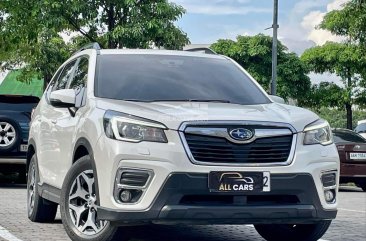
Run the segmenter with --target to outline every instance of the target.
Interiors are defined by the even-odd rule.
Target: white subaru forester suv
[[[34,222],[48,222],[54,220],[59,204],[64,227],[72,240],[115,240],[124,235],[122,226],[148,224],[253,224],[261,236],[268,240],[318,240],[326,231],[337,213],[337,192],[339,173],[339,160],[328,123],[307,110],[274,102],[248,73],[230,58],[221,55],[184,51],[146,50],[102,50],[95,44],[76,53],[58,69],[33,114],[31,125],[27,160],[28,176],[28,217]]]

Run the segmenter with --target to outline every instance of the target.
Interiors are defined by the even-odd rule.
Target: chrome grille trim
[[[243,166],[256,167],[263,166],[267,167],[272,166],[287,166],[291,164],[293,160],[295,152],[297,140],[297,135],[295,128],[289,124],[284,123],[270,122],[241,121],[191,121],[182,123],[179,129],[179,135],[183,144],[185,150],[188,157],[193,164],[201,165],[214,166]],[[234,143],[241,143],[239,144],[249,143],[257,139],[268,137],[283,136],[288,135],[292,135],[292,140],[290,152],[286,162],[255,163],[232,163],[224,162],[226,163],[209,162],[197,161],[194,157],[190,149],[185,137],[185,133],[190,134],[195,134],[204,136],[208,136],[225,138],[230,141]],[[258,133],[254,140],[253,138],[248,142],[232,141],[232,138],[228,139],[226,135],[228,135],[227,128],[221,128],[217,126],[228,126],[232,125],[239,126],[260,126],[264,128],[255,129],[256,133],[259,129],[264,131]],[[280,135],[272,135],[268,132],[269,130],[277,132]],[[225,135],[223,130],[225,130]],[[272,127],[273,129],[269,129]]]

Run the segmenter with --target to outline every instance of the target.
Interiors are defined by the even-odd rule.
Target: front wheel
[[[109,222],[98,219],[98,209],[97,211],[98,200],[96,195],[94,175],[89,156],[85,156],[76,161],[69,171],[66,177],[62,188],[60,205],[62,221],[68,235],[74,241],[107,241],[114,240],[118,229],[110,224]]]
[[[296,225],[288,224],[265,224],[255,225],[255,228],[262,237],[268,241],[291,241],[295,240],[300,241],[314,241],[318,240],[325,234],[329,227],[332,221],[325,220],[314,224],[300,224]]]

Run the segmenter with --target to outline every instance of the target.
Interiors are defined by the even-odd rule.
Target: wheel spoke
[[[8,132],[7,135],[9,137],[15,137],[15,133],[13,132]]]
[[[76,198],[80,198],[85,201],[87,201],[86,198],[87,195],[89,195],[89,191],[88,193],[87,190],[84,189],[80,181],[80,177],[81,176],[77,177],[72,186],[72,189],[74,189],[76,184],[76,191],[72,194],[69,196],[69,200],[75,199]]]
[[[6,131],[8,131],[11,127],[12,126],[8,123],[7,123],[4,128],[3,130]]]
[[[93,192],[94,179],[93,177],[89,177],[84,171],[82,174],[81,172],[81,176],[84,180],[88,187],[88,190],[87,190],[90,196]]]
[[[78,227],[80,224],[81,215],[87,210],[88,210],[84,205],[78,206],[77,206],[73,204],[69,204],[69,209],[72,210],[75,215],[75,217],[74,224]]]
[[[3,139],[6,145],[7,143],[7,146],[10,142],[8,138],[9,137],[4,136],[6,137],[3,137]]]

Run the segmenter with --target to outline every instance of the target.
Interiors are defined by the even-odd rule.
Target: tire
[[[43,198],[39,194],[39,189],[37,184],[39,181],[39,172],[38,167],[37,160],[34,154],[30,162],[28,171],[27,188],[27,203],[28,217],[31,221],[36,222],[40,222],[42,223],[55,221],[54,220],[57,212],[58,204],[54,203]]]
[[[329,227],[332,222],[328,220],[324,220],[319,222],[315,224],[300,224],[296,225],[278,224],[266,224],[254,225],[256,230],[262,237],[268,241],[315,241],[321,238],[325,234]]]
[[[84,156],[76,161],[67,174],[62,188],[60,205],[62,222],[67,233],[71,240],[76,241],[107,241],[116,240],[119,230],[117,227],[111,225],[110,222],[97,220],[97,209],[95,205],[98,205],[98,201],[95,192],[94,175],[89,156]],[[119,236],[117,240],[122,240]]]
[[[2,118],[0,120],[0,152],[9,152],[18,147],[20,143],[21,139],[21,132],[22,134],[20,127],[18,123],[10,119],[6,119]]]

